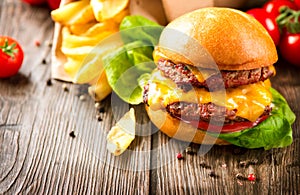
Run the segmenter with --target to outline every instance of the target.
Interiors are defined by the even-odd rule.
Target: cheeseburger
[[[232,144],[248,148],[258,148],[263,147],[267,149],[286,146],[292,144],[292,133],[291,124],[295,121],[295,116],[282,96],[272,88],[269,78],[275,75],[274,63],[278,60],[276,48],[271,38],[263,26],[252,17],[245,13],[234,9],[226,8],[204,8],[186,14],[169,23],[162,33],[159,42],[154,51],[153,57],[157,67],[153,72],[148,83],[144,88],[144,100],[149,117],[154,124],[163,132],[169,136],[180,140],[203,144],[214,144],[223,145]]]

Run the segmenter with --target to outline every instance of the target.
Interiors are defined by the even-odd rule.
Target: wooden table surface
[[[300,194],[300,121],[300,69],[292,66],[282,60],[277,63],[277,76],[272,79],[273,86],[284,95],[298,118],[293,126],[294,143],[286,148],[269,150],[257,149],[251,150],[230,146],[223,147],[217,146],[212,147],[195,145],[191,147],[198,154],[185,154],[183,160],[176,160],[176,153],[181,152],[188,146],[184,143],[170,139],[161,133],[150,123],[142,105],[136,106],[139,136],[135,139],[127,153],[119,157],[115,157],[106,151],[105,136],[117,119],[128,109],[129,105],[120,103],[113,95],[106,99],[103,104],[105,112],[101,113],[102,121],[97,121],[95,117],[96,113],[93,100],[88,97],[85,101],[81,101],[78,96],[85,93],[85,86],[73,85],[67,82],[68,92],[62,89],[63,82],[53,81],[53,86],[47,86],[47,81],[51,76],[51,48],[47,43],[52,40],[54,24],[49,16],[49,10],[44,7],[31,7],[17,0],[0,0],[0,34],[11,36],[19,40],[25,52],[25,59],[22,68],[18,74],[12,78],[0,80],[0,194],[110,194],[290,194]],[[246,176],[252,171],[258,179],[254,182],[235,178],[238,173]],[[36,40],[42,43],[39,47],[35,45]],[[69,135],[74,130],[75,138]],[[243,166],[243,160],[247,165]]]

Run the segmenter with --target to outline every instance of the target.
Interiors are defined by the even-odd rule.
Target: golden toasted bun
[[[229,145],[231,144],[221,139],[213,137],[198,129],[171,116],[166,112],[162,110],[157,110],[155,111],[151,109],[146,105],[146,110],[151,121],[155,124],[158,129],[170,137],[180,140],[188,142],[191,142],[200,144],[217,145]]]
[[[179,62],[201,67],[206,68],[215,68],[216,64],[220,70],[247,70],[272,65],[277,61],[278,57],[275,45],[265,28],[255,19],[251,16],[241,11],[229,8],[222,8],[213,7],[209,8],[203,8],[186,14],[169,23],[162,33],[160,39],[159,43],[154,52],[154,59],[158,59],[158,56],[163,56],[175,62]],[[181,35],[188,35],[188,39]],[[203,51],[207,50],[208,54]],[[209,53],[212,58],[209,58]]]

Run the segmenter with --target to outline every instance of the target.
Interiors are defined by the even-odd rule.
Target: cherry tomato
[[[13,39],[9,37],[4,36],[0,36],[0,78],[4,78],[12,76],[16,74],[20,68],[22,64],[24,56],[24,54],[22,49],[18,42]]]
[[[300,33],[296,34],[287,33],[283,35],[283,36],[279,46],[281,56],[290,63],[292,64],[300,67],[300,57],[299,53],[300,49]]]
[[[51,9],[52,10],[59,8],[59,7],[61,0],[48,0],[47,3],[48,1],[48,5]]]
[[[31,5],[41,5],[47,2],[45,1],[47,0],[22,0],[22,1]]]
[[[253,8],[255,9],[251,9],[246,12],[247,13],[251,15],[263,25],[273,40],[274,44],[277,46],[279,45],[280,37],[280,31],[275,20],[275,18],[274,16],[267,13],[264,9],[260,8]]]
[[[297,6],[292,2],[289,0],[271,0],[264,4],[263,9],[265,9],[267,13],[269,13],[273,15],[275,16],[273,17],[277,17],[280,13],[280,11],[279,11],[282,6],[286,6],[294,10],[297,10]]]
[[[294,5],[295,3],[299,11],[300,7],[300,0],[294,0]]]

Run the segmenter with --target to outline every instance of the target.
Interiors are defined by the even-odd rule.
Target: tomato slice
[[[204,121],[192,120],[194,121],[184,121],[181,119],[183,122],[190,124],[195,127],[202,130],[210,132],[219,133],[230,133],[240,131],[246,129],[251,128],[257,125],[268,118],[268,116],[266,115],[259,118],[254,122],[247,121],[243,122],[237,122],[230,124],[226,124],[222,126],[214,125]]]

